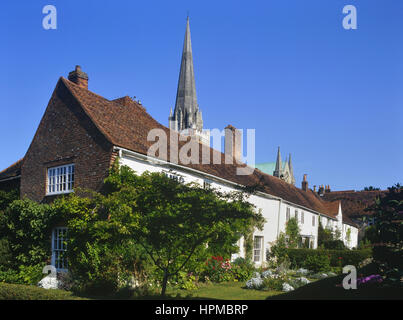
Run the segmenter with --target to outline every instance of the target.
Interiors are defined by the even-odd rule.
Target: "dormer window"
[[[69,193],[73,191],[74,185],[74,173],[75,171],[74,164],[65,165],[56,167],[48,168],[47,187],[47,195],[61,194],[65,193]]]

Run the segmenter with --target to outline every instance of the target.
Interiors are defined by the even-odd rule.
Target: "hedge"
[[[50,289],[49,290],[40,288],[35,286],[14,284],[0,283],[0,300],[81,300],[84,298],[73,296],[71,292],[66,291],[62,290]]]
[[[295,268],[299,268],[304,266],[304,261],[310,256],[328,255],[331,267],[337,267],[341,266],[350,265],[358,266],[358,264],[367,258],[371,257],[372,253],[371,249],[353,250],[337,250],[315,249],[286,249],[286,252],[291,262],[291,267]]]

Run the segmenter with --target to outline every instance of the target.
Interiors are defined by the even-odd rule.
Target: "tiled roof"
[[[127,97],[111,100],[105,98],[77,85],[61,76],[57,86],[65,86],[79,103],[85,112],[104,136],[114,145],[120,147],[146,155],[149,147],[155,143],[147,140],[147,135],[151,129],[162,129],[168,136],[168,162],[171,158],[169,140],[170,129],[160,124],[147,113],[144,107]],[[235,170],[239,167],[245,167],[245,164],[224,164],[225,154],[199,143],[199,164],[188,164],[179,162],[178,164],[242,185],[251,187],[256,186],[258,190],[290,202],[313,210],[334,217],[333,207],[320,199],[310,189],[306,192],[277,178],[264,173],[257,169],[250,175],[237,175]],[[210,150],[210,164],[202,164],[202,149]],[[179,148],[173,147],[173,157],[177,157],[178,151],[186,142],[179,141]],[[221,164],[213,164],[213,154],[221,159]],[[173,136],[178,136],[178,132],[172,131]]]
[[[350,190],[346,191],[334,191],[323,194],[323,199],[327,201],[334,201],[338,200],[342,202],[343,215],[347,216],[351,218],[358,217],[364,215],[371,215],[374,213],[370,211],[365,211],[366,208],[373,204],[376,198],[382,196],[386,191],[377,190],[375,191],[359,191]]]
[[[3,180],[14,178],[20,176],[21,172],[21,168],[23,160],[24,159],[21,159],[19,160],[2,171],[0,171],[0,181]]]

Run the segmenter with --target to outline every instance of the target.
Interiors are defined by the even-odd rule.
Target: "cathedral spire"
[[[187,17],[186,29],[183,47],[180,70],[177,90],[176,101],[174,111],[169,117],[169,128],[173,130],[181,132],[182,134],[196,136],[201,141],[206,144],[210,144],[210,136],[208,132],[203,131],[203,125],[202,114],[198,107],[195,83],[191,39],[189,17]]]
[[[174,115],[181,111],[184,117],[184,128],[177,128],[180,130],[191,128],[195,128],[200,130],[203,128],[197,128],[198,108],[197,98],[195,84],[194,70],[193,63],[189,17],[187,17],[186,29],[184,42],[179,76]]]
[[[295,186],[295,180],[293,172],[293,168],[291,158],[291,152],[289,155],[288,164],[290,175],[291,184],[294,184]]]
[[[273,175],[277,177],[281,177],[282,169],[282,163],[281,158],[280,147],[278,147],[277,159],[276,161],[275,172],[274,170]]]

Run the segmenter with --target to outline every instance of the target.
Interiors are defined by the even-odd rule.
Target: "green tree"
[[[402,190],[403,188],[399,183],[397,185],[390,187],[384,196],[377,198],[374,204],[366,210],[375,212],[373,216],[376,223],[372,226],[370,235],[371,240],[374,244],[373,252],[374,260],[378,262],[382,269],[386,272],[394,272],[400,268],[400,273],[397,277],[398,280],[402,273],[401,268],[403,264],[403,194]]]
[[[289,249],[290,248],[298,248],[301,235],[300,237],[300,230],[297,219],[295,217],[291,217],[286,224],[286,236]]]
[[[319,223],[318,232],[318,247],[321,247],[325,249],[345,249],[345,246],[342,240],[340,239],[341,235],[340,231],[337,227],[334,231],[328,228],[324,228],[321,222]]]
[[[97,268],[104,268],[101,257],[126,243],[134,243],[142,248],[161,275],[162,295],[165,295],[168,280],[182,270],[198,255],[220,248],[229,254],[239,249],[234,244],[242,234],[247,233],[251,225],[261,228],[264,220],[261,214],[255,212],[254,206],[247,201],[247,195],[241,192],[225,193],[212,189],[206,189],[194,183],[183,184],[170,179],[163,174],[146,172],[137,176],[130,168],[115,166],[106,180],[102,194],[92,193],[92,200],[80,200],[72,198],[74,202],[87,201],[82,205],[73,205],[73,211],[69,203],[64,204],[69,229],[70,247],[68,255],[72,270],[83,274],[82,270],[76,270],[74,264],[84,266],[82,256],[91,257],[90,265],[94,266],[93,275]],[[115,266],[121,265],[116,261],[108,265]],[[94,238],[100,246],[94,247]],[[116,269],[109,272],[111,276],[116,273]],[[80,250],[75,249],[81,244]]]

